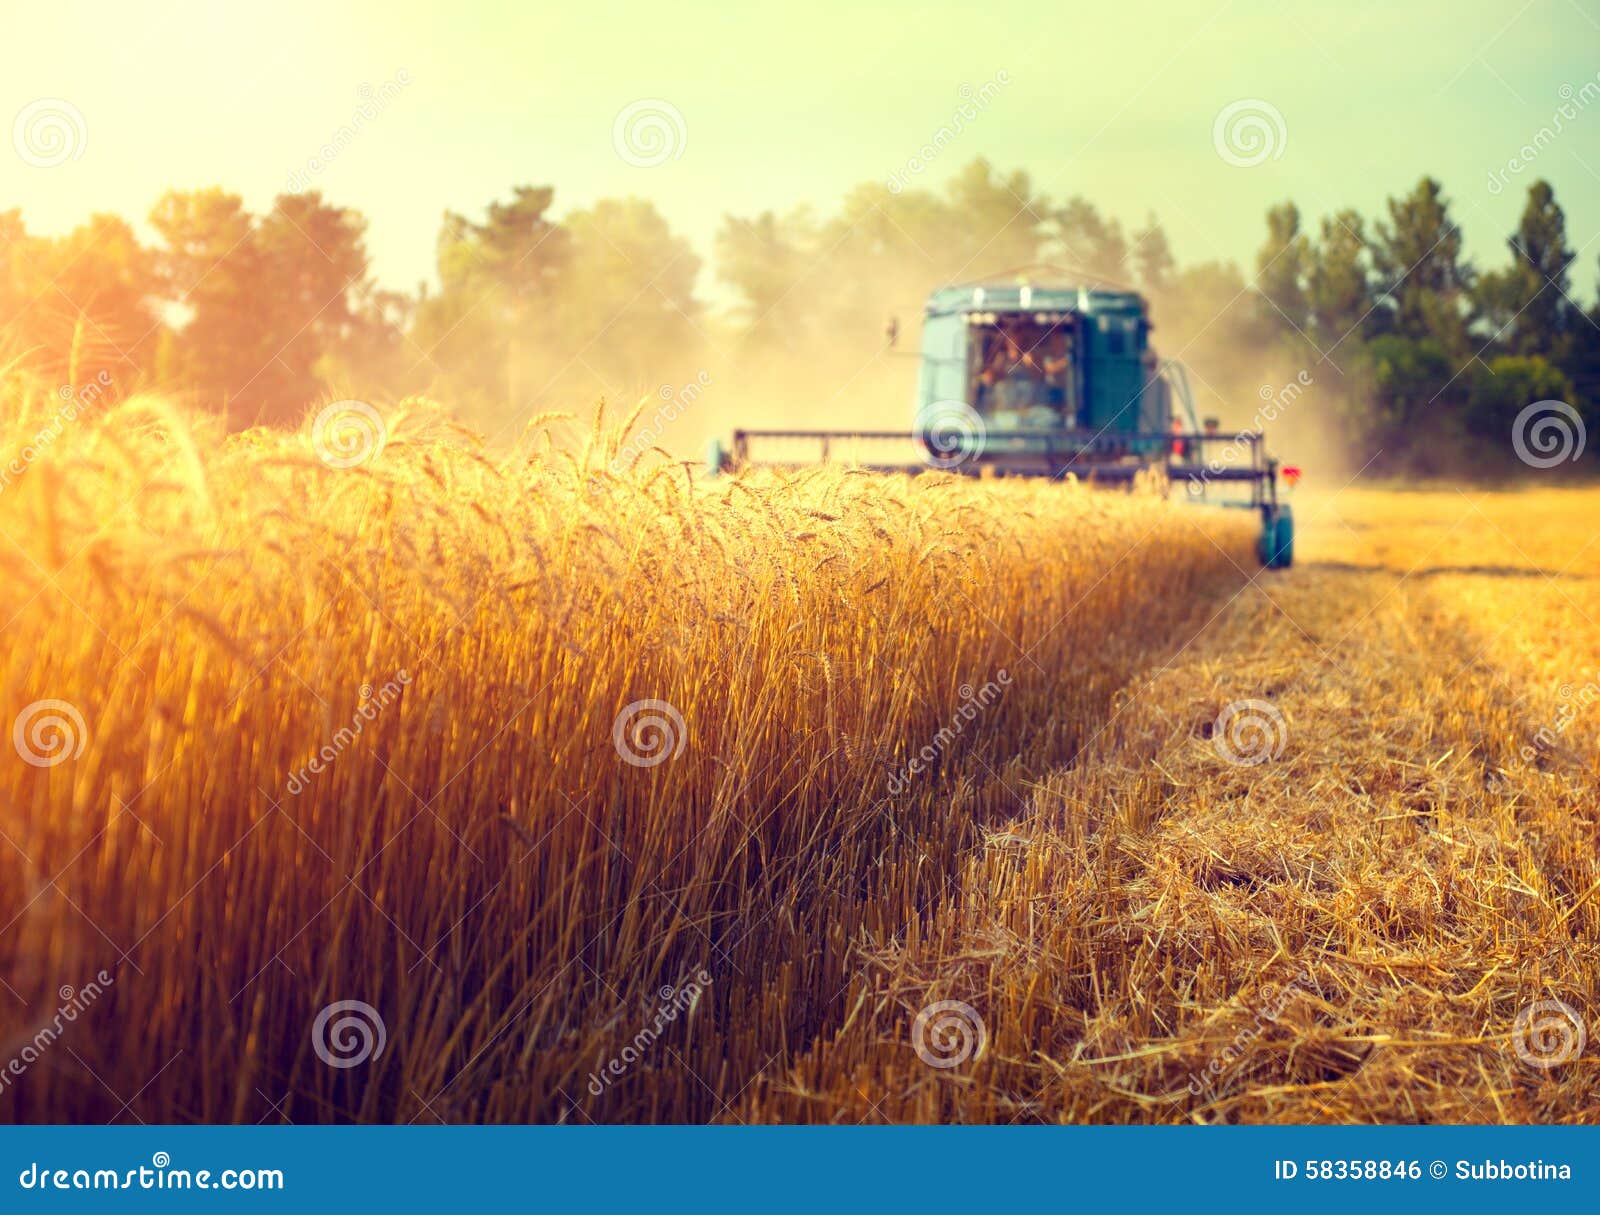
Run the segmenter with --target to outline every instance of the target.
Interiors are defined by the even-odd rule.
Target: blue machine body
[[[1136,292],[1095,287],[983,284],[940,289],[929,298],[925,308],[915,414],[923,417],[945,402],[962,402],[979,414],[991,434],[1002,435],[1007,431],[1055,429],[1158,436],[1133,447],[1149,450],[1172,430],[1172,390],[1150,345],[1151,326],[1144,299]],[[1017,334],[1024,353],[1040,357],[1046,343],[1057,343],[1068,366],[1055,378],[1056,399],[1031,408],[1008,408],[982,382],[984,364],[1008,330]]]

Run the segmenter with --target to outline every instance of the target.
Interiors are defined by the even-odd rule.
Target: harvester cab
[[[1278,470],[1257,431],[1225,433],[1211,421],[1199,424],[1182,364],[1160,360],[1148,344],[1151,327],[1145,300],[1131,289],[1085,279],[1034,283],[1024,280],[978,282],[935,290],[925,305],[912,431],[736,430],[729,447],[713,440],[707,463],[713,473],[754,464],[794,467],[831,459],[883,471],[919,472],[931,467],[972,475],[1064,478],[1069,474],[1096,484],[1127,486],[1143,473],[1158,471],[1193,499],[1257,510],[1263,524],[1257,552],[1264,564],[1280,569],[1292,563],[1293,529],[1291,507],[1278,499]]]

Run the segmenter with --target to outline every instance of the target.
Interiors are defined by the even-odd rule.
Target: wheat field
[[[1249,576],[1252,526],[1242,512],[1190,511],[1157,496],[935,476],[890,479],[830,469],[708,483],[660,457],[626,467],[612,432],[571,453],[537,427],[510,453],[491,457],[424,401],[402,404],[356,461],[328,434],[234,434],[156,399],[136,398],[62,422],[55,397],[23,385],[11,391],[8,476],[0,500],[4,685],[13,745],[0,768],[0,1046],[26,1064],[0,1096],[12,1120],[702,1120],[739,1117],[766,1080],[863,1021],[858,984],[885,940],[912,948],[948,921],[948,904],[983,841],[1099,734],[1116,691],[1142,666],[1189,635]],[[73,1010],[57,1039],[35,1037],[62,1007]]]
[[[537,425],[508,453],[490,454],[427,401],[404,402],[373,431],[234,434],[158,399],[136,398],[64,420],[58,398],[16,382],[0,506],[7,748],[0,779],[0,1117],[18,1121],[1585,1121],[1600,1108],[1600,1078],[1581,1036],[1600,991],[1596,720],[1600,720],[1598,491],[1342,493],[1301,498],[1301,564],[1284,574],[1257,569],[1250,515],[1080,487],[824,469],[707,481],[656,453],[638,462],[599,424],[575,451]]]

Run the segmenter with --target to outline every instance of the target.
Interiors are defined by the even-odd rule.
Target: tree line
[[[936,190],[858,185],[833,208],[725,216],[714,236],[712,280],[691,244],[646,200],[608,198],[556,217],[554,188],[521,185],[477,215],[445,213],[436,244],[437,287],[401,292],[379,288],[371,273],[364,217],[313,192],[283,194],[259,214],[222,188],[168,192],[150,212],[147,244],[122,217],[100,214],[58,239],[29,233],[19,211],[0,212],[0,365],[14,361],[65,383],[107,376],[119,391],[180,391],[237,425],[292,425],[328,395],[431,396],[491,433],[552,409],[585,410],[598,396],[626,404],[665,383],[718,382],[747,405],[771,400],[794,426],[891,423],[906,406],[914,360],[893,360],[886,325],[893,314],[908,337],[929,289],[1043,262],[1140,289],[1150,298],[1160,350],[1190,365],[1206,411],[1243,426],[1274,384],[1296,377],[1315,386],[1300,405],[1380,469],[1431,472],[1491,469],[1506,459],[1510,424],[1534,400],[1564,400],[1591,421],[1600,413],[1600,307],[1574,302],[1574,255],[1552,186],[1534,181],[1500,263],[1481,269],[1468,260],[1442,184],[1427,176],[1370,219],[1349,208],[1310,223],[1290,201],[1270,208],[1252,275],[1230,261],[1178,264],[1155,216],[1129,228],[1084,197],[1047,198],[1024,171],[1002,172],[977,159]]]

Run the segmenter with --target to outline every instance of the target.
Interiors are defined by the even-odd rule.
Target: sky
[[[810,203],[826,211],[854,184],[892,177],[934,187],[974,156],[1031,173],[1039,190],[1059,199],[1078,193],[1132,225],[1157,214],[1182,263],[1220,258],[1252,265],[1268,205],[1292,198],[1310,219],[1350,205],[1370,215],[1426,172],[1444,181],[1474,258],[1499,262],[1529,182],[1547,176],[1568,216],[1578,295],[1593,298],[1600,229],[1600,96],[1579,91],[1600,81],[1600,0],[1291,3],[937,4],[734,5],[283,0],[270,6],[164,0],[26,5],[8,0],[0,46],[0,117],[18,143],[20,125],[65,112],[71,154],[0,155],[0,211],[19,206],[30,230],[58,235],[100,210],[141,220],[166,188],[225,185],[260,210],[298,174],[333,202],[365,213],[375,273],[386,286],[409,289],[430,276],[442,212],[475,213],[517,184],[553,184],[559,212],[609,196],[645,196],[707,256],[721,217]],[[662,152],[618,136],[618,115],[664,115]],[[966,104],[969,117],[920,172],[907,165]],[[1562,131],[1520,169],[1512,161],[1566,104]],[[308,165],[339,128],[359,127],[326,164]]]

